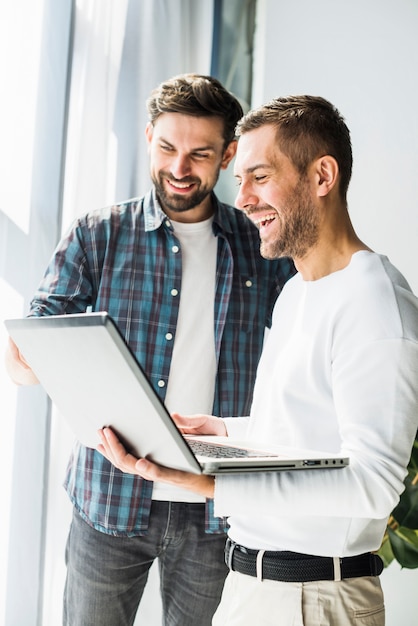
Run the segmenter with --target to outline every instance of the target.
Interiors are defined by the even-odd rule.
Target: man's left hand
[[[213,498],[214,494],[214,476],[198,475],[169,468],[158,465],[144,458],[139,459],[127,451],[113,431],[109,427],[98,431],[101,442],[96,449],[111,462],[116,467],[125,473],[136,474],[147,480],[155,482],[158,481],[167,482],[194,492],[209,498]]]

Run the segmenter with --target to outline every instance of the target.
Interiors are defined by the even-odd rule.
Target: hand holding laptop
[[[18,385],[30,385],[39,384],[39,381],[35,374],[20,351],[18,347],[11,337],[9,337],[7,350],[5,360],[6,369],[13,382]]]
[[[144,458],[139,459],[128,452],[113,431],[109,428],[105,428],[98,431],[99,436],[102,443],[97,446],[97,450],[107,458],[112,464],[125,473],[136,474],[149,481],[160,481],[169,483],[189,490],[209,498],[214,498],[214,477],[202,474],[198,475],[168,468],[152,462]],[[211,416],[197,416],[197,423],[201,417],[213,417]],[[191,422],[189,418],[184,418],[187,419],[190,428]],[[212,418],[215,420],[222,421],[217,418]]]
[[[212,415],[208,415],[200,414],[184,416],[174,412],[171,416],[176,424],[177,427],[183,435],[206,435],[227,436],[227,431],[223,419]]]

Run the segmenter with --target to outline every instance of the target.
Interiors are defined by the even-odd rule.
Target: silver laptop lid
[[[217,458],[203,453],[196,455],[178,429],[113,320],[106,312],[24,318],[5,321],[6,328],[60,413],[65,417],[79,441],[88,447],[95,448],[99,442],[98,429],[108,425],[115,431],[128,450],[137,456],[146,457],[162,465],[190,472],[211,474],[256,471],[270,471],[302,469],[340,468],[348,464],[347,457],[281,447],[269,448],[258,443],[259,450],[245,442],[235,442],[228,438],[198,438],[218,442],[229,447],[236,445],[247,449],[241,451],[241,456],[226,456],[223,447]]]
[[[129,450],[137,456],[146,456],[159,463],[178,469],[200,473],[200,467],[161,401],[150,385],[142,369],[124,340],[114,321],[107,313],[98,313],[35,317],[5,321],[6,328],[60,413],[66,418],[77,438],[86,446],[95,448],[100,441],[96,431],[103,426],[111,426]]]

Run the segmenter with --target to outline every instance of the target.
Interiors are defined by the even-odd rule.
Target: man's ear
[[[327,195],[332,189],[338,185],[339,179],[339,167],[335,158],[329,155],[325,155],[317,159],[315,163],[315,172],[318,196],[322,197]]]
[[[153,134],[153,130],[154,128],[152,123],[150,122],[148,122],[145,129],[145,133],[146,139],[148,144],[150,144],[152,139]]]
[[[232,140],[226,148],[223,154],[221,165],[221,169],[226,169],[231,161],[234,157],[236,153],[237,149],[237,140]]]

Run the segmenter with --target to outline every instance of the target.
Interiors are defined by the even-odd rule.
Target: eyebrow
[[[191,152],[210,151],[215,152],[215,147],[212,145],[209,145],[205,146],[201,146],[192,148]],[[177,147],[163,137],[161,136],[157,138],[159,141],[164,143],[173,148]]]
[[[244,172],[246,174],[250,174],[259,169],[264,169],[271,170],[273,166],[263,163],[259,163],[245,169]],[[239,174],[234,174],[235,177],[240,176]]]

